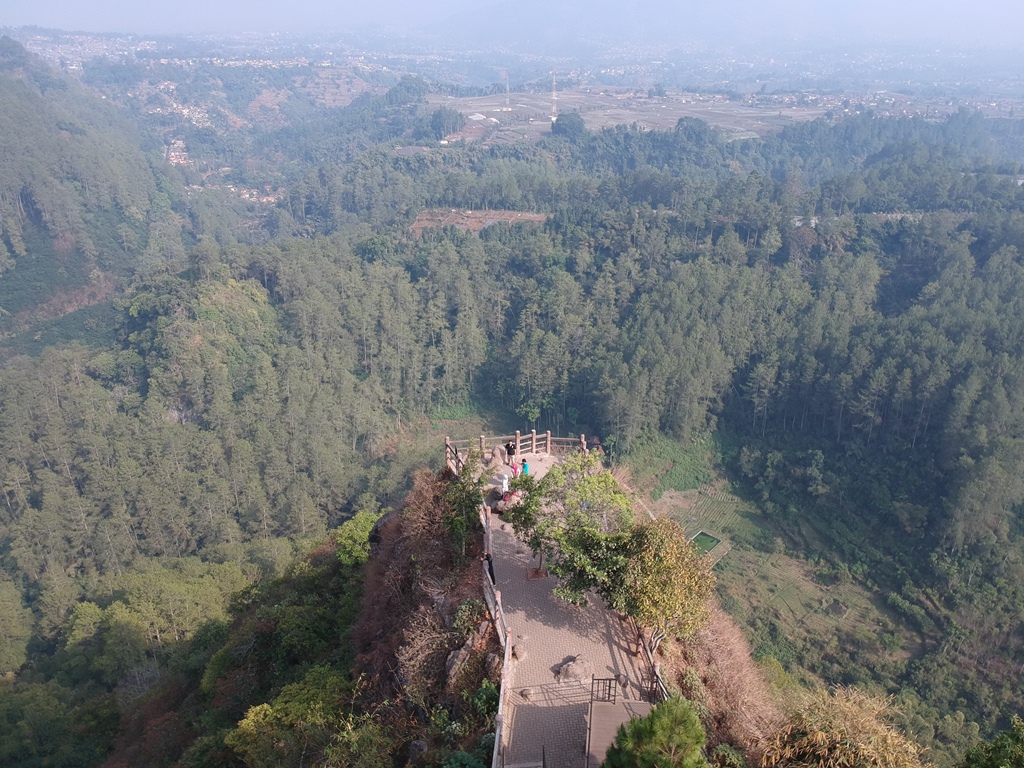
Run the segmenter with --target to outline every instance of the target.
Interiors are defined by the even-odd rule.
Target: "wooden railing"
[[[491,580],[488,564],[485,559],[482,563],[482,579],[484,598],[493,619],[496,630],[503,649],[508,643],[509,632],[501,602],[501,592],[495,588],[495,584]],[[484,547],[485,553],[491,553],[490,513],[485,505],[480,505],[480,516],[483,527]]]
[[[505,737],[504,730],[505,724],[504,720],[507,694],[511,684],[510,678],[510,667],[511,643],[506,643],[504,650],[503,662],[499,690],[499,699],[497,712],[495,716],[495,741],[492,754],[492,768],[501,768],[503,761],[502,741]]]
[[[457,477],[465,465],[465,463],[468,453],[469,440],[463,440],[451,441],[447,436],[445,440],[446,454],[446,465]]]
[[[492,755],[492,768],[499,768],[502,764],[502,741],[504,737],[504,717],[507,697],[511,683],[511,645],[509,631],[501,601],[501,594],[491,579],[487,561],[485,559],[482,563],[482,580],[484,600],[492,617],[494,625],[503,649],[503,661],[498,690],[499,696],[497,711],[495,717],[495,740]],[[479,513],[483,529],[484,549],[485,553],[491,553],[491,540],[490,513],[486,505],[481,503]]]
[[[516,456],[531,455],[565,455],[577,450],[587,453],[588,449],[586,437],[582,434],[578,437],[554,437],[549,430],[539,434],[535,429],[526,434],[518,430],[512,435],[487,436],[481,435],[478,440],[445,438],[446,466],[457,476],[464,466],[471,448],[477,449],[484,458],[495,448],[500,448],[503,452],[507,444],[512,443]]]

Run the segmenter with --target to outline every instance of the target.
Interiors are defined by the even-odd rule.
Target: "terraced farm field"
[[[892,632],[898,622],[879,595],[854,582],[830,583],[819,578],[815,564],[780,553],[770,555],[757,551],[734,549],[725,567],[719,570],[719,595],[748,619],[754,614],[777,621],[789,638],[796,641],[832,637],[887,657],[889,661],[907,658],[918,643],[912,633],[903,637],[900,650],[882,651],[883,635]]]
[[[738,535],[750,537],[757,532],[758,526],[754,519],[757,512],[739,498],[716,486],[704,486],[698,490],[678,492],[669,490],[653,506],[654,515],[665,515],[673,519],[682,526],[688,537],[693,538],[702,531],[722,541],[711,551],[716,563],[732,548],[730,537]]]

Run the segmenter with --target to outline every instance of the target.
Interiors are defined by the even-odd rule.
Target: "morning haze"
[[[966,3],[955,0],[912,0],[896,3],[874,0],[852,3],[841,0],[782,0],[770,4],[754,0],[690,0],[686,2],[581,2],[577,0],[477,3],[459,0],[425,3],[408,0],[389,0],[380,3],[272,2],[265,0],[222,0],[214,3],[190,0],[169,4],[146,4],[117,0],[99,0],[87,4],[72,0],[8,0],[0,14],[0,25],[13,26],[35,25],[69,30],[140,33],[345,32],[373,26],[457,36],[468,32],[477,39],[508,44],[598,37],[643,42],[677,42],[704,40],[718,43],[772,39],[919,43],[949,45],[1015,45],[1024,22],[1024,5],[1006,0]]]

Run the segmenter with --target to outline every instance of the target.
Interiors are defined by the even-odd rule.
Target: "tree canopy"
[[[613,602],[614,607],[635,619],[641,626],[653,629],[653,646],[666,636],[689,637],[708,619],[708,602],[714,592],[715,582],[711,557],[686,537],[682,528],[670,518],[661,517],[638,525],[631,531],[626,547],[626,562],[622,588]]]
[[[1009,729],[1003,731],[996,735],[991,741],[978,744],[966,754],[961,764],[961,768],[1021,768],[1024,764],[1024,721],[1020,716],[1014,715]]]
[[[512,483],[523,499],[505,514],[518,535],[536,551],[550,557],[549,568],[560,581],[554,593],[571,602],[585,603],[589,590],[594,590],[609,604],[654,631],[655,646],[669,631],[683,637],[692,634],[707,617],[707,604],[715,585],[711,560],[689,541],[678,524],[666,518],[636,523],[631,502],[611,473],[600,465],[597,454],[576,453],[555,464],[539,482],[527,477]]]
[[[763,529],[731,542],[752,557],[784,552],[818,581],[846,580],[881,598],[879,625],[852,626],[848,637],[792,639],[767,606],[752,606],[748,617],[760,651],[798,675],[900,691],[913,733],[950,767],[979,732],[990,737],[1023,702],[1015,671],[1024,660],[1024,540],[1019,511],[1024,501],[1024,188],[1017,185],[1024,124],[963,110],[942,119],[886,118],[868,113],[795,125],[767,138],[729,140],[700,119],[684,118],[669,132],[623,126],[558,136],[578,115],[535,143],[454,145],[395,151],[435,136],[425,82],[363,72],[348,105],[328,108],[308,95],[318,71],[142,61],[87,63],[82,82],[50,69],[9,40],[0,40],[0,273],[0,485],[0,672],[22,668],[0,693],[7,763],[36,759],[42,732],[80,734],[80,755],[55,747],[53,765],[99,760],[109,749],[120,711],[131,711],[191,638],[212,643],[234,587],[279,578],[293,558],[360,510],[394,508],[431,452],[435,425],[480,411],[561,434],[600,434],[617,457],[636,455],[655,439],[683,447],[712,442],[736,490],[757,505]],[[676,533],[636,523],[607,475],[569,466],[545,487],[525,485],[523,537],[550,560],[564,596],[582,600],[591,589],[633,607],[667,617],[695,617],[654,564],[631,574],[649,548],[688,557]],[[260,660],[288,667],[302,642],[319,647],[343,634],[319,605],[286,606],[269,618],[292,629]],[[497,223],[476,232],[445,226],[409,229],[425,207],[542,213],[543,223]],[[211,666],[209,696],[222,686],[224,701],[260,676],[254,665],[214,674],[248,639]],[[298,677],[252,687],[268,704]],[[709,588],[700,561],[688,561],[694,596]],[[471,522],[461,506],[444,521],[455,535]],[[277,110],[253,102],[272,93],[283,97]]]
[[[586,128],[582,116],[577,112],[572,112],[559,115],[552,125],[552,135],[561,136],[570,140],[575,140],[580,138],[586,134]]]

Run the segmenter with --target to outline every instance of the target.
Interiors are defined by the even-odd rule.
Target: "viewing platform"
[[[636,623],[607,608],[598,595],[589,594],[587,607],[579,607],[554,597],[555,578],[535,571],[536,557],[492,506],[481,507],[485,550],[492,555],[493,584],[485,561],[481,570],[484,596],[504,650],[492,768],[597,768],[621,723],[646,713],[666,692]],[[445,439],[447,467],[457,474],[464,468],[471,449],[480,453],[488,498],[496,498],[502,475],[511,474],[504,446],[511,441],[517,463],[526,457],[532,474],[539,479],[571,452],[594,450],[599,443],[585,438],[559,438],[535,431],[468,440]]]
[[[518,460],[527,455],[533,457],[541,456],[560,457],[576,450],[586,452],[600,443],[588,443],[586,436],[582,434],[578,437],[553,437],[550,430],[538,434],[535,429],[525,434],[517,430],[514,434],[489,437],[482,435],[477,440],[445,438],[446,458],[446,466],[458,476],[471,450],[476,450],[485,464],[492,463],[494,459],[506,460],[505,446],[510,443],[514,446],[514,455]]]

